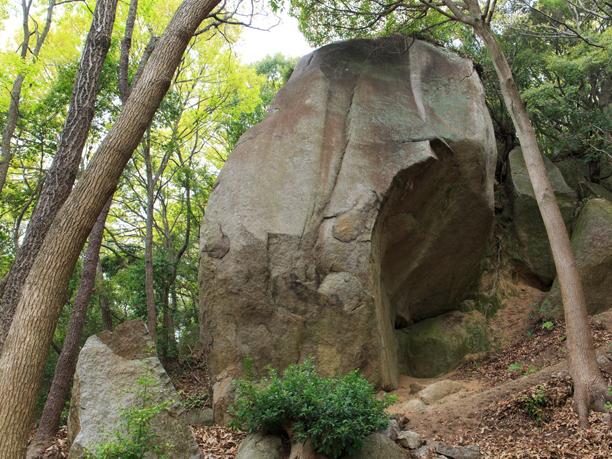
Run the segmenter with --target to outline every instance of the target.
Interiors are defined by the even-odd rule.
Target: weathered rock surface
[[[516,148],[509,155],[510,172],[508,176],[508,186],[512,209],[513,225],[510,239],[507,244],[512,255],[530,272],[540,278],[543,283],[549,284],[553,281],[555,274],[555,269],[551,251],[546,231],[535,197],[532,185],[526,167],[521,148]],[[558,204],[568,231],[576,203],[576,194],[565,182],[562,175],[558,169],[551,161],[544,157],[545,166]]]
[[[423,442],[421,438],[420,434],[412,431],[402,431],[398,434],[398,438],[397,440],[400,445],[406,448],[411,449],[416,449],[420,447]]]
[[[150,374],[155,380],[147,390],[155,393],[154,404],[170,401],[169,407],[161,411],[152,421],[151,427],[157,436],[156,440],[160,445],[171,444],[172,448],[163,447],[163,452],[170,457],[193,459],[201,458],[201,452],[188,426],[181,418],[182,409],[175,390],[169,378],[155,354],[146,326],[139,319],[118,325],[113,333],[106,331],[89,338],[80,353],[75,373],[68,424],[68,440],[71,445],[69,459],[83,458],[86,449],[91,449],[108,438],[114,440],[112,432],[118,430],[123,420],[120,415],[120,409],[133,407],[138,401],[137,394],[141,389],[137,383],[143,375]]]
[[[404,329],[395,330],[396,340],[398,344],[398,349],[400,372],[418,378],[425,378],[438,377],[449,372],[460,365],[463,361],[464,356],[470,352],[467,342],[468,334],[468,322],[470,315],[457,311],[418,322],[412,326]]]
[[[478,459],[480,456],[480,451],[478,445],[470,445],[463,447],[454,446],[446,444],[440,444],[436,445],[436,452],[446,457],[453,459]]]
[[[280,459],[282,451],[282,442],[280,437],[276,435],[268,435],[261,433],[254,433],[249,435],[241,442],[235,459]]]
[[[383,434],[377,433],[373,433],[366,438],[366,442],[364,446],[360,451],[353,455],[343,456],[343,459],[406,459],[403,450],[393,441]]]
[[[578,185],[579,192],[581,200],[592,197],[600,197],[612,202],[612,192],[608,191],[604,186],[590,182],[586,181],[581,181]]]
[[[589,314],[596,314],[612,308],[612,203],[604,199],[591,199],[582,209],[571,238],[571,243],[577,266],[581,279]],[[563,312],[563,305],[558,282],[556,278],[548,297],[554,310]]]
[[[419,393],[418,396],[425,404],[430,405],[440,400],[449,395],[459,392],[462,388],[461,384],[459,382],[450,380],[442,380],[428,386]]]
[[[208,353],[208,363],[213,381],[229,366],[241,367],[242,359],[251,356],[256,372],[262,373],[267,364],[279,369],[313,355],[322,374],[333,375],[360,368],[367,378],[385,390],[398,386],[398,361],[394,330],[454,310],[472,289],[492,221],[495,144],[482,86],[471,62],[427,43],[397,38],[351,41],[326,46],[300,60],[289,82],[279,91],[265,120],[245,133],[224,166],[211,193],[201,232],[200,292],[202,341]]]

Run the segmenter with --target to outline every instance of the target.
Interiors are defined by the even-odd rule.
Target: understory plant
[[[247,378],[233,383],[237,401],[230,410],[234,417],[230,426],[251,432],[262,431],[273,433],[287,433],[292,444],[291,458],[312,458],[317,453],[323,453],[334,458],[359,451],[365,445],[365,437],[374,431],[388,428],[389,416],[385,409],[395,402],[395,398],[386,396],[381,400],[376,400],[374,387],[356,370],[343,377],[325,378],[319,376],[311,358],[300,365],[291,364],[281,376],[275,369],[268,369],[268,376],[256,382],[247,367]]]
[[[163,453],[164,449],[168,449],[173,446],[169,444],[161,444],[156,440],[157,436],[152,427],[152,419],[172,403],[168,400],[159,403],[155,403],[157,380],[148,372],[137,381],[136,400],[133,406],[121,409],[120,414],[123,421],[118,428],[110,433],[104,441],[97,445],[91,450],[87,450],[84,459],[143,459],[153,453],[156,458],[162,459],[170,457]]]

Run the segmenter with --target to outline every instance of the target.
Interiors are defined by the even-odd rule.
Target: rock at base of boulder
[[[591,315],[603,312],[611,308],[612,288],[612,203],[604,199],[591,199],[582,210],[575,227],[571,239],[571,243],[577,266],[581,279],[587,306],[587,311]],[[563,306],[558,279],[555,280],[548,296],[553,311],[563,312]]]
[[[421,321],[408,328],[396,330],[395,334],[399,349],[398,353],[400,366],[400,373],[419,378],[425,378],[438,377],[451,371],[461,364],[464,358],[470,351],[467,342],[468,335],[467,326],[467,319],[471,316],[461,312],[454,312]]]
[[[282,442],[280,437],[276,435],[268,435],[261,433],[254,433],[248,435],[242,442],[239,447],[237,454],[236,459],[280,459],[282,450]]]
[[[121,415],[122,411],[143,403],[143,397],[138,395],[145,389],[141,381],[145,376],[148,395],[154,395],[149,405],[168,404],[151,421],[150,426],[155,436],[154,442],[161,447],[161,453],[168,457],[191,459],[201,459],[201,452],[188,426],[180,417],[183,411],[175,389],[157,357],[146,327],[140,319],[118,325],[113,333],[106,331],[89,338],[80,353],[75,373],[68,424],[69,459],[83,458],[86,452],[104,441],[117,441],[113,433],[122,431],[125,420]],[[149,452],[147,457],[153,459],[159,456]]]
[[[204,426],[210,426],[214,425],[213,409],[205,407],[207,408],[197,409],[183,412],[183,418],[187,424],[192,424]]]
[[[343,457],[343,459],[406,459],[403,450],[393,441],[383,434],[378,433],[374,433],[366,438],[366,442],[362,450],[352,455]]]
[[[401,431],[398,435],[398,443],[402,446],[409,449],[413,450],[419,448],[423,442],[421,438],[420,434],[412,431]]]
[[[449,380],[442,380],[444,381],[439,381],[428,386],[419,393],[419,398],[426,404],[430,405],[440,400],[449,395],[459,392],[462,388],[461,384],[455,381]]]

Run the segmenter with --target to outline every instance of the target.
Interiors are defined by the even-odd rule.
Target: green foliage
[[[508,368],[508,372],[521,371],[523,370],[523,365],[518,363],[512,363]]]
[[[549,321],[542,323],[542,329],[549,330],[547,331],[552,331],[554,328],[554,323],[550,321]]]
[[[187,410],[193,410],[200,409],[206,406],[208,401],[209,397],[207,393],[195,393],[197,394],[188,395],[184,397],[181,401],[182,406]]]
[[[488,352],[492,350],[496,352],[501,348],[501,340],[488,325],[488,320],[480,320],[473,318],[471,318],[466,321],[466,326],[468,334],[465,342],[472,352]]]
[[[235,417],[231,424],[233,427],[245,429],[250,432],[259,431],[280,432],[291,429],[293,441],[300,442],[310,441],[316,450],[335,458],[347,454],[352,454],[363,448],[365,437],[373,431],[388,427],[389,417],[384,409],[396,401],[390,396],[379,402],[374,396],[375,392],[373,387],[358,371],[354,371],[343,377],[333,378],[323,378],[319,376],[310,358],[301,365],[290,365],[281,378],[275,369],[269,369],[269,375],[257,382],[252,379],[235,381],[236,402],[230,410]]]
[[[149,457],[149,453],[155,453],[159,459],[171,457],[163,454],[163,447],[172,448],[169,444],[161,445],[155,442],[157,436],[152,429],[151,422],[154,417],[169,406],[170,402],[166,401],[159,403],[155,403],[156,393],[155,388],[157,380],[148,372],[139,379],[135,406],[121,409],[121,416],[124,420],[119,427],[108,436],[106,440],[96,446],[91,450],[86,451],[85,459],[142,459]]]
[[[548,404],[547,392],[546,388],[538,385],[532,393],[522,396],[517,399],[522,405],[530,417],[538,422],[542,422],[542,408]]]

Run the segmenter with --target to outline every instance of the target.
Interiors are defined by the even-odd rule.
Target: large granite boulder
[[[590,199],[582,209],[571,238],[571,243],[577,266],[581,279],[586,301],[588,313],[592,315],[608,310],[612,307],[612,203],[604,199]],[[563,306],[558,279],[555,279],[548,297],[554,311],[563,311]]]
[[[211,194],[202,228],[199,277],[201,335],[213,383],[228,367],[240,367],[244,357],[252,357],[255,371],[261,373],[267,365],[280,369],[311,356],[324,376],[360,368],[367,378],[382,388],[391,389],[398,384],[398,361],[394,330],[457,308],[474,285],[492,221],[495,144],[492,126],[484,101],[483,88],[471,61],[427,43],[403,37],[349,41],[326,46],[301,59],[287,84],[278,92],[265,119],[243,135],[220,173]]]
[[[105,331],[88,339],[80,353],[74,379],[68,424],[69,459],[83,458],[86,450],[93,450],[96,445],[107,440],[117,440],[112,432],[121,430],[121,424],[124,420],[120,413],[120,409],[128,409],[142,402],[139,392],[144,388],[137,383],[145,375],[150,375],[147,390],[149,394],[155,394],[149,404],[154,405],[168,401],[169,405],[152,419],[151,426],[156,437],[155,442],[162,447],[163,454],[167,457],[201,459],[201,452],[189,428],[180,415],[183,411],[175,389],[157,357],[147,329],[140,319],[118,325],[113,333]],[[154,454],[146,457],[158,457]]]
[[[513,224],[511,233],[506,245],[513,257],[531,273],[539,277],[544,284],[551,284],[555,275],[555,267],[545,227],[537,203],[520,146],[510,152],[508,160],[509,164],[508,187],[512,210]],[[577,197],[575,191],[569,188],[559,170],[548,158],[544,157],[544,162],[555,196],[568,231],[569,232]]]

